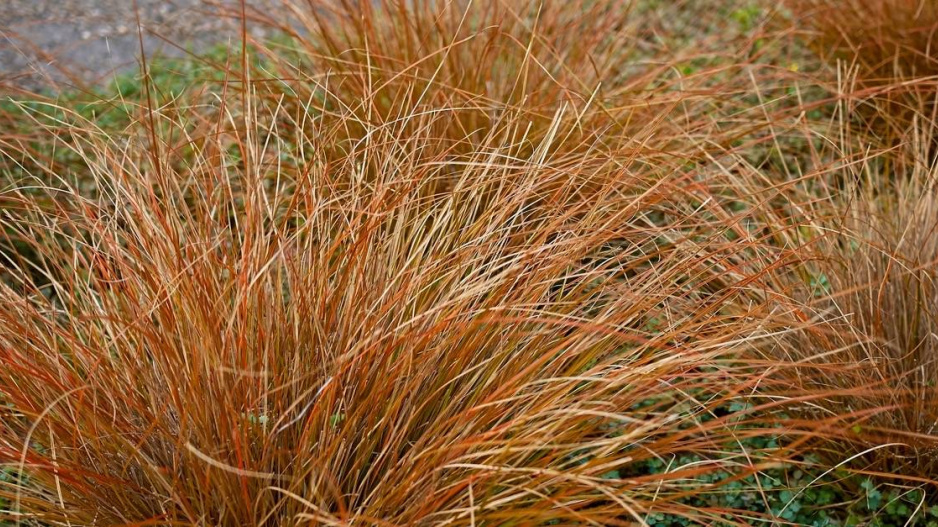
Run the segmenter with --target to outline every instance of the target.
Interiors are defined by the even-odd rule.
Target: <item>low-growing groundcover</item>
[[[768,525],[787,524],[813,526],[903,526],[913,524],[938,525],[938,506],[929,503],[925,489],[882,485],[869,478],[860,477],[840,469],[831,471],[818,459],[808,455],[798,462],[764,469],[754,474],[736,470],[708,473],[693,479],[693,486],[711,491],[698,492],[683,500],[695,508],[733,511],[725,514],[724,521],[716,524],[734,525],[741,522],[753,525]],[[636,470],[636,474],[655,474],[705,462],[704,457],[689,455],[666,460],[652,459]],[[650,526],[695,525],[693,521],[663,512],[652,512],[644,519]],[[776,440],[769,437],[745,441],[741,447],[751,453],[777,448]]]
[[[740,463],[735,468],[731,462],[722,464],[723,469],[690,477],[687,485],[696,491],[680,500],[698,509],[725,510],[724,521],[716,521],[720,526],[741,523],[754,525],[770,525],[787,524],[813,526],[901,526],[913,524],[932,525],[938,522],[938,508],[929,497],[929,488],[886,484],[839,467],[830,467],[812,453],[793,455],[781,463],[775,458],[786,435],[768,432],[764,434],[738,438],[723,446],[724,456],[734,458]],[[686,454],[665,458],[652,457],[626,471],[613,471],[602,476],[607,478],[638,477],[682,470],[690,467],[711,464],[716,459],[713,455]],[[753,407],[747,403],[735,402],[699,416],[704,421],[726,416],[740,422]],[[651,511],[644,520],[651,526],[694,525],[692,520],[661,512]],[[749,464],[760,464],[764,467],[757,471],[746,470]],[[783,422],[788,416],[778,415],[778,421]],[[780,430],[783,425],[776,423],[772,428]],[[645,400],[642,407],[654,403]],[[750,429],[741,425],[740,430]]]
[[[202,58],[159,62],[100,91],[5,101],[0,109],[0,223],[0,522],[52,525],[880,525],[938,525],[931,468],[933,267],[930,197],[934,181],[928,103],[901,112],[863,81],[851,92],[851,71],[813,54],[816,23],[756,2],[480,1],[463,4],[430,1],[283,5],[283,11],[250,12],[250,22],[275,27],[278,40],[216,49]],[[898,137],[872,124],[910,118],[913,133]]]

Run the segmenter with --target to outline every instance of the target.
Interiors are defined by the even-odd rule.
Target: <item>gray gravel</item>
[[[178,56],[185,52],[178,48],[197,50],[213,43],[230,41],[237,38],[239,21],[219,16],[220,8],[200,0],[138,0],[136,12],[133,0],[0,0],[0,86],[33,89],[46,88],[61,89],[69,86],[95,84],[108,79],[117,71],[137,68],[140,46],[137,30],[137,12],[143,32],[143,47],[148,57],[157,55]],[[248,5],[257,8],[264,0],[249,0]],[[253,33],[263,35],[263,30],[255,29]]]

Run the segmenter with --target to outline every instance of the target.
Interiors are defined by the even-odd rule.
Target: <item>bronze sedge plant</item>
[[[21,187],[6,189],[5,229],[33,247],[38,259],[8,258],[4,266],[15,276],[0,298],[0,397],[3,403],[0,460],[19,477],[0,491],[11,507],[7,519],[46,523],[279,524],[298,521],[326,524],[473,524],[485,522],[628,524],[661,510],[704,522],[728,511],[693,509],[670,498],[701,490],[686,485],[690,477],[720,467],[719,462],[636,478],[602,477],[651,457],[722,453],[736,432],[725,419],[699,419],[751,381],[721,359],[760,334],[756,305],[740,316],[721,307],[761,273],[715,277],[713,266],[724,259],[708,237],[679,234],[709,187],[699,176],[642,161],[642,148],[610,150],[596,134],[579,138],[598,147],[571,154],[558,144],[569,108],[561,104],[539,141],[527,137],[527,121],[508,112],[485,136],[458,143],[438,136],[439,120],[458,110],[416,108],[400,120],[374,124],[347,110],[344,117],[269,113],[266,99],[241,91],[239,105],[148,110],[122,134],[100,134],[89,121],[62,121],[98,190],[88,198],[63,176],[38,199]],[[347,142],[351,125],[366,131],[360,141]],[[649,219],[681,217],[673,226]],[[634,409],[650,399],[660,401],[644,411]]]
[[[78,115],[43,122],[46,141],[74,151],[95,192],[87,193],[55,165],[35,158],[36,176],[4,189],[4,234],[32,251],[3,257],[7,279],[0,306],[0,396],[3,403],[0,460],[20,478],[2,488],[12,519],[53,523],[278,524],[301,521],[326,524],[467,524],[488,522],[630,524],[650,512],[668,512],[705,522],[732,510],[688,508],[674,498],[705,491],[693,477],[727,467],[757,468],[735,439],[768,432],[704,416],[762,379],[737,363],[742,349],[766,335],[765,312],[777,303],[758,292],[784,260],[749,258],[759,244],[774,242],[777,231],[755,241],[714,192],[727,178],[686,168],[689,159],[711,160],[721,141],[699,141],[716,128],[710,110],[722,92],[702,73],[692,94],[654,67],[629,78],[615,67],[628,41],[596,11],[594,32],[557,3],[525,14],[508,3],[476,2],[469,14],[419,2],[400,15],[384,3],[354,19],[348,3],[323,22],[301,17],[310,30],[293,65],[274,54],[259,68],[244,60],[217,92],[164,105],[144,81],[138,116],[124,131],[104,132]],[[619,478],[650,457],[672,460],[684,452],[716,458],[661,474]],[[490,85],[466,75],[488,68],[507,68]],[[8,159],[29,158],[27,145],[13,140],[3,150]]]
[[[938,63],[934,48],[938,18],[938,8],[933,3],[919,0],[848,0],[840,2],[829,0],[786,0],[785,4],[795,13],[808,32],[807,36],[826,59],[842,60],[859,65],[864,82],[889,84],[895,80],[931,76],[938,72]]]
[[[809,242],[799,256],[804,258],[800,273],[780,275],[770,281],[781,298],[789,297],[787,316],[793,312],[802,313],[792,324],[812,320],[810,327],[776,341],[762,357],[781,361],[774,375],[790,385],[786,393],[825,394],[800,407],[802,415],[841,416],[838,426],[827,429],[828,443],[820,448],[834,464],[851,459],[850,468],[893,480],[936,483],[937,410],[934,405],[936,366],[934,335],[938,312],[935,302],[936,216],[934,197],[935,167],[931,152],[935,132],[928,118],[914,121],[916,132],[912,144],[899,145],[913,163],[894,163],[891,151],[871,151],[865,133],[856,134],[846,120],[839,139],[828,139],[841,150],[828,165],[817,166],[809,175],[828,197],[815,203],[798,232]]]
[[[709,37],[687,42],[666,34],[654,11],[642,10],[636,3],[613,0],[561,2],[498,1],[458,2],[423,0],[416,2],[383,1],[363,3],[332,0],[311,6],[288,1],[283,4],[292,14],[288,21],[277,13],[245,12],[251,23],[264,25],[287,37],[284,44],[260,46],[271,80],[256,85],[272,99],[283,98],[284,104],[301,113],[312,108],[326,116],[353,113],[358,120],[374,123],[401,120],[416,106],[459,109],[437,123],[436,135],[465,148],[482,141],[507,113],[529,121],[528,139],[537,145],[553,127],[556,107],[563,102],[571,109],[557,131],[561,136],[591,134],[601,137],[601,144],[566,140],[556,147],[580,152],[603,145],[616,149],[626,141],[646,146],[646,159],[656,152],[674,152],[678,141],[696,140],[698,149],[683,148],[685,156],[699,157],[699,145],[709,142],[722,144],[728,141],[714,124],[715,116],[734,112],[734,95],[752,88],[742,50],[748,50],[750,39],[734,33],[732,38]],[[352,139],[360,138],[364,130],[349,123],[347,132]],[[677,156],[661,156],[658,162],[673,163]],[[699,62],[691,72],[681,66]],[[707,11],[698,5],[688,12]],[[711,21],[712,12],[700,16]],[[715,21],[716,33],[724,29]]]
[[[882,146],[889,147],[913,144],[916,138],[908,136],[914,128],[912,121],[926,119],[934,121],[937,109],[935,77],[938,73],[938,7],[932,2],[913,0],[836,1],[824,0],[788,0],[784,3],[795,13],[794,22],[807,45],[832,67],[840,69],[840,77],[852,79],[841,95],[849,97],[853,103],[853,116],[860,120],[872,137],[876,137]],[[897,149],[900,162],[915,164],[914,153],[907,154],[901,149]]]

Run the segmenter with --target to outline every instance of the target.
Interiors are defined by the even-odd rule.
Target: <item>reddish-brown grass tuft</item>
[[[273,53],[259,66],[233,57],[218,91],[164,102],[144,79],[145,96],[125,130],[105,132],[70,111],[49,107],[48,142],[75,154],[70,173],[9,140],[5,158],[41,167],[4,191],[4,236],[31,251],[7,257],[0,307],[0,461],[17,476],[0,488],[16,520],[65,524],[327,525],[634,524],[651,512],[667,512],[705,523],[728,511],[694,508],[675,499],[704,490],[693,477],[729,467],[744,473],[759,468],[737,439],[763,434],[764,422],[744,424],[714,411],[766,381],[738,361],[741,350],[766,336],[763,320],[772,303],[756,287],[779,261],[747,260],[751,247],[772,238],[732,243],[740,218],[723,209],[721,172],[697,170],[693,160],[711,160],[725,138],[699,139],[716,127],[718,84],[737,80],[734,67],[714,66],[686,80],[672,70],[685,56],[622,70],[632,37],[618,26],[629,15],[619,2],[589,2],[591,17],[581,18],[581,2],[522,12],[495,0],[461,11],[444,2],[388,3],[356,9],[348,3],[296,17],[309,31],[294,35],[300,57],[292,63]],[[709,460],[651,475],[635,468],[652,457],[672,461],[685,453]]]
[[[928,0],[786,0],[785,5],[793,11],[807,43],[827,62],[841,69],[841,76],[848,80],[842,85],[843,92],[854,100],[854,115],[862,119],[866,127],[883,146],[892,147],[913,142],[909,134],[915,120],[925,120],[934,125],[938,101],[935,96],[938,71],[938,5]],[[915,163],[906,156],[904,162]]]
[[[0,112],[0,523],[87,525],[554,525],[633,525],[681,516],[691,524],[790,520],[761,482],[794,463],[822,478],[840,465],[895,482],[936,482],[937,264],[933,32],[938,11],[922,2],[787,0],[788,12],[747,1],[660,2],[476,0],[285,2],[280,11],[229,11],[280,36],[253,42],[198,61],[207,72],[184,90],[165,90],[146,64],[134,92],[80,106],[66,100],[4,101]],[[733,483],[752,480],[740,501],[709,482]],[[803,464],[805,454],[823,454],[820,468]],[[839,496],[857,489],[848,477]]]
[[[797,233],[803,244],[795,254],[801,262],[793,273],[775,273],[767,281],[784,302],[776,323],[795,329],[763,350],[762,359],[780,361],[770,376],[780,380],[785,394],[796,393],[813,400],[797,409],[802,415],[840,419],[840,425],[827,430],[828,442],[821,448],[833,464],[857,456],[851,467],[889,479],[910,482],[938,482],[938,468],[934,461],[938,445],[935,377],[938,373],[935,336],[938,311],[935,271],[938,255],[935,239],[938,220],[935,199],[935,165],[932,159],[933,129],[924,119],[916,119],[908,140],[897,146],[903,150],[903,162],[897,164],[894,150],[873,150],[867,131],[856,132],[848,118],[834,125],[840,137],[828,136],[831,147],[817,155],[818,164],[805,163],[803,180],[814,186],[815,202],[809,202],[802,193],[788,193],[799,206]],[[773,216],[765,220],[775,230],[790,223]],[[838,113],[845,116],[852,101],[847,98]],[[769,254],[779,250],[775,247],[765,247]]]

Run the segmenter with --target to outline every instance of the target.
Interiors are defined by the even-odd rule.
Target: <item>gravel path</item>
[[[136,68],[140,49],[137,30],[137,16],[133,0],[0,0],[0,86],[34,89],[50,87],[56,89],[78,84],[92,84],[109,78],[116,71]],[[186,49],[199,49],[209,44],[237,38],[237,21],[218,16],[219,8],[200,0],[137,0],[139,17],[144,36],[144,49],[148,57],[157,54],[177,56],[183,53],[178,47]],[[249,0],[248,4],[258,7],[262,0]]]

